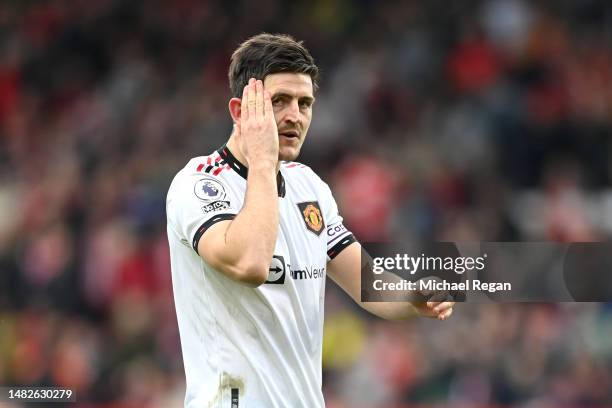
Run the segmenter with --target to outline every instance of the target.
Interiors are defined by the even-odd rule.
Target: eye
[[[280,98],[276,97],[278,98],[273,98],[271,101],[273,106],[282,106],[283,102],[282,98]]]
[[[307,100],[303,100],[299,102],[299,104],[300,108],[307,109],[311,107],[312,103],[311,101]]]

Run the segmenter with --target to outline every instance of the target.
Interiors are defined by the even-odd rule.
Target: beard
[[[298,158],[300,150],[300,147],[296,148],[290,147],[292,148],[284,147],[286,148],[280,147],[279,150],[279,161],[294,161]]]
[[[279,161],[294,161],[298,158],[301,148],[302,143],[300,142],[287,143],[283,143],[282,137],[279,143]]]
[[[306,131],[301,126],[297,125],[295,126],[287,126],[283,127],[279,126],[278,132],[279,138],[279,161],[294,161],[298,158],[301,148],[306,136]],[[283,134],[295,136],[293,137],[289,137],[283,136]]]

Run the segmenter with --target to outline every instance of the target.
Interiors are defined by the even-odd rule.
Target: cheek
[[[309,127],[311,121],[312,115],[311,113],[307,113],[302,115],[302,122],[304,130],[307,130]]]

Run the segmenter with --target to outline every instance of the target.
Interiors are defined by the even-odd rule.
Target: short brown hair
[[[319,71],[312,56],[302,43],[297,41],[289,35],[261,33],[248,39],[237,48],[232,55],[228,75],[232,96],[240,98],[242,93],[250,78],[255,78],[263,81],[266,75],[283,72],[308,74],[312,78],[313,90],[317,90],[317,82]]]

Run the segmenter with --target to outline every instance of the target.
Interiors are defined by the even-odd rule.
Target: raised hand
[[[237,124],[237,140],[250,168],[259,164],[276,166],[278,161],[279,149],[279,140],[277,127],[272,107],[270,92],[264,91],[262,81],[251,78],[248,84],[244,87],[241,103],[241,115],[240,120]]]

